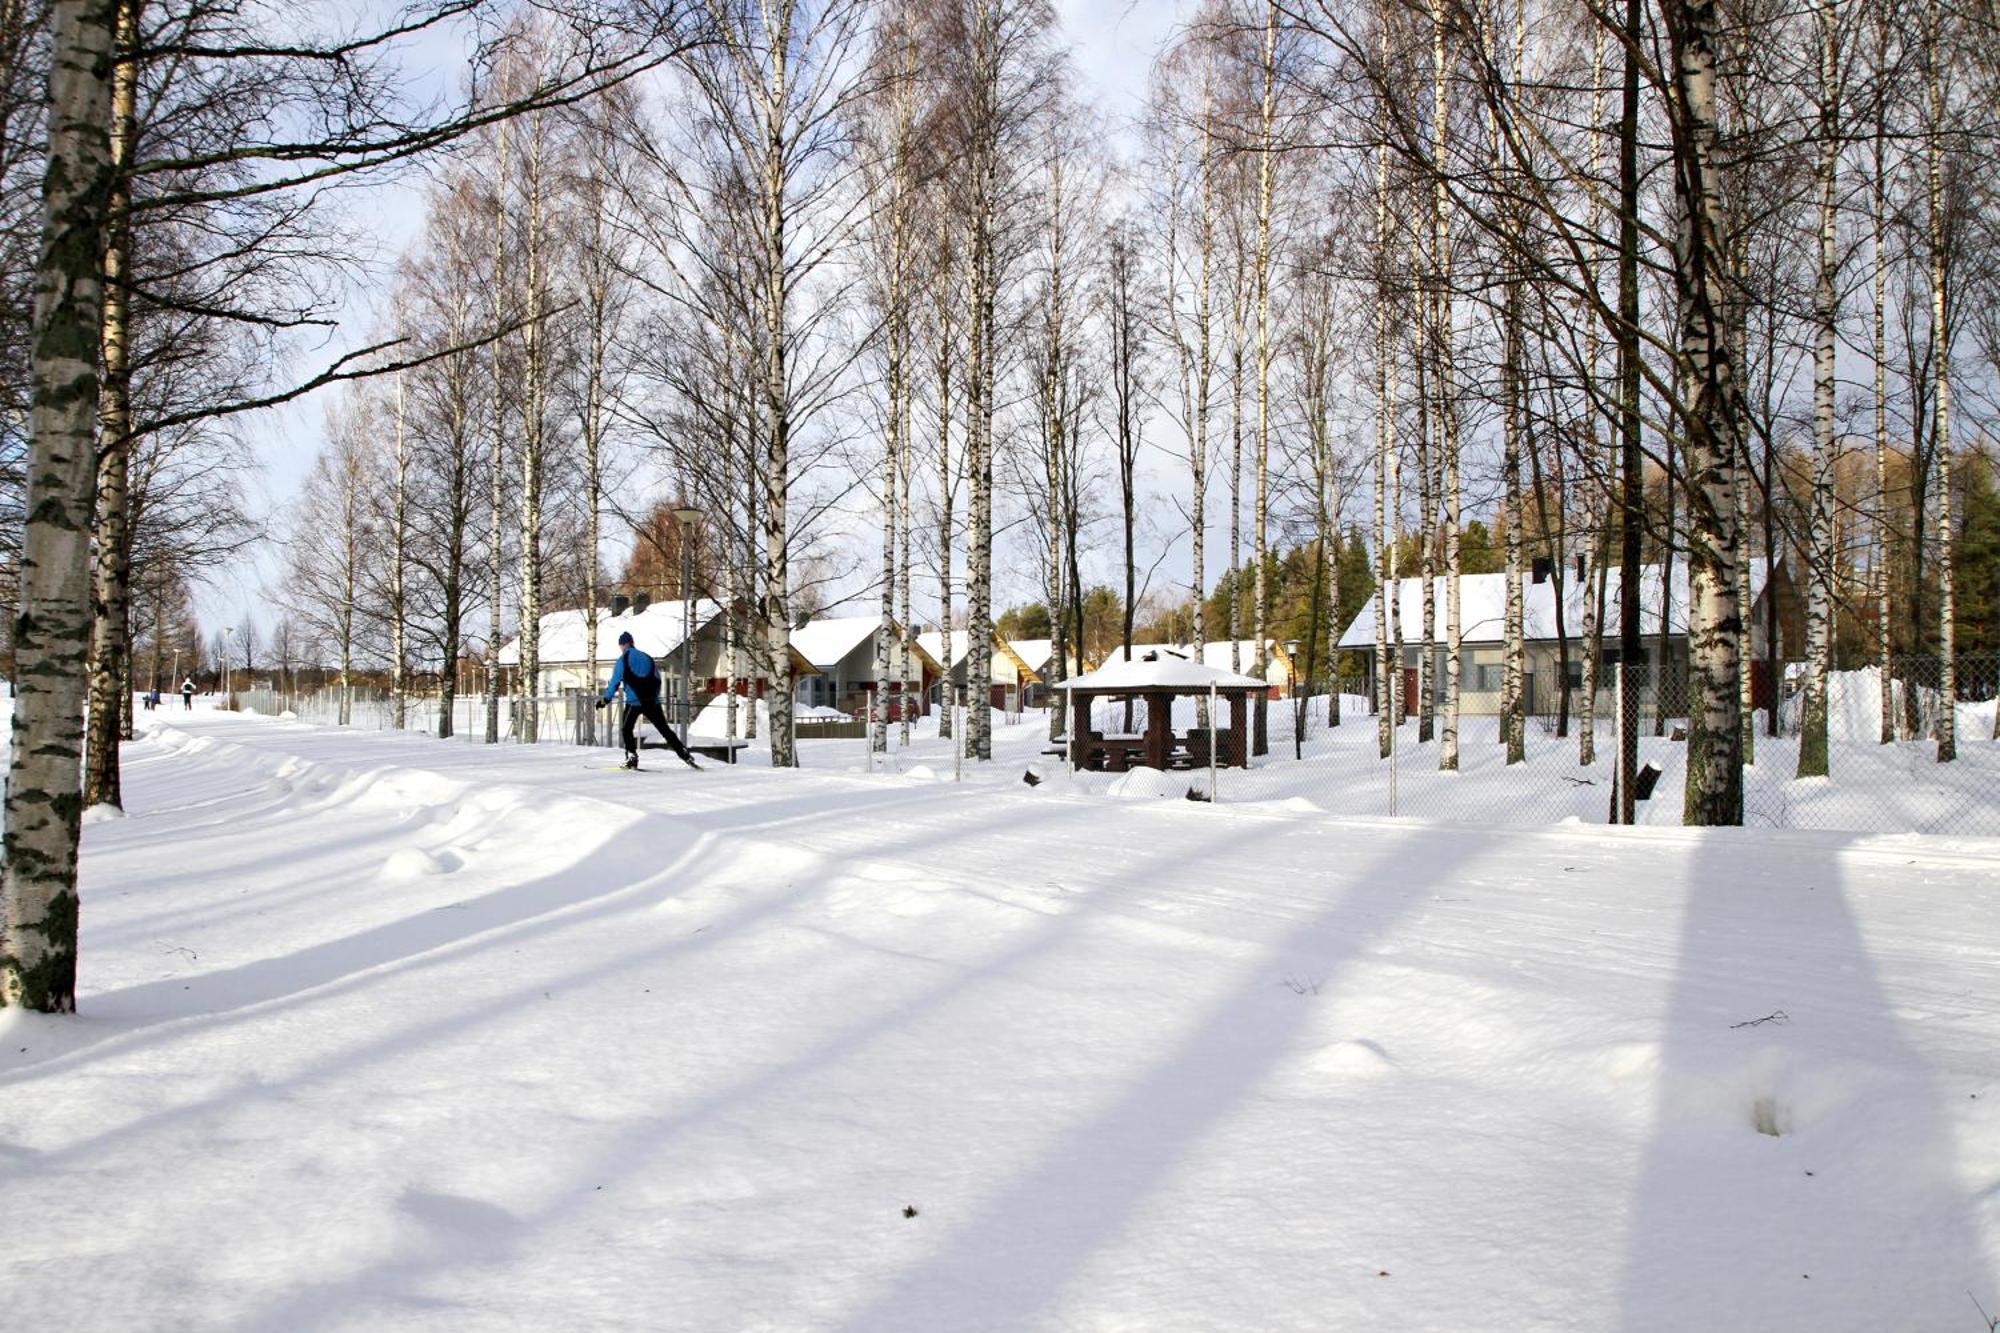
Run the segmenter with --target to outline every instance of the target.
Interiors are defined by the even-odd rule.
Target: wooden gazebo
[[[1211,729],[1198,727],[1177,734],[1171,721],[1174,701],[1181,698],[1208,699],[1212,690],[1219,706],[1226,702],[1229,721],[1214,730],[1214,761],[1224,766],[1247,767],[1249,696],[1266,689],[1264,681],[1197,663],[1166,649],[1135,650],[1132,657],[1060,683],[1056,688],[1069,692],[1069,756],[1076,768],[1123,772],[1137,765],[1156,768],[1207,766],[1211,760]],[[1133,700],[1145,704],[1145,729],[1139,733],[1110,733],[1093,730],[1092,703],[1104,699]]]

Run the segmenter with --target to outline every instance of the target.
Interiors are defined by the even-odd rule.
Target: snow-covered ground
[[[905,773],[862,773],[858,742],[808,742],[807,770],[609,771],[606,751],[462,744],[225,715],[164,713],[127,752],[128,819],[91,822],[85,836],[81,1016],[0,1015],[0,1309],[69,1329],[1756,1329],[1976,1330],[2000,1302],[2000,841],[1790,831],[1492,827],[1331,817],[1289,804],[1109,800],[1110,777],[1020,781],[1043,736],[1032,721],[996,730],[1003,761],[956,785],[939,741],[890,757]]]

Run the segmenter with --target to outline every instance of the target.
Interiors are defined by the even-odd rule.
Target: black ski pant
[[[635,705],[627,703],[623,711],[621,734],[624,751],[629,756],[636,756],[639,748],[636,729],[642,716],[659,731],[673,751],[685,761],[692,762],[691,756],[666,719],[659,698],[654,698]]]

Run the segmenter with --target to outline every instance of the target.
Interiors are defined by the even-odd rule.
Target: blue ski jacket
[[[618,658],[602,697],[608,701],[613,699],[622,686],[626,705],[639,706],[651,697],[657,697],[659,681],[657,665],[649,655],[633,646],[623,650]],[[635,678],[646,680],[644,685],[635,684]]]

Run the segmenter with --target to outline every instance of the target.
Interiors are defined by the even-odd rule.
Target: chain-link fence
[[[1201,796],[1227,802],[1289,802],[1343,814],[1412,817],[1485,825],[1617,822],[1621,725],[1634,748],[1633,822],[1682,823],[1692,678],[1682,663],[1671,663],[1656,679],[1647,664],[1611,665],[1592,699],[1577,684],[1566,693],[1522,683],[1524,707],[1512,738],[1503,724],[1495,682],[1470,672],[1462,680],[1455,732],[1446,713],[1444,681],[1411,681],[1392,703],[1403,716],[1385,726],[1365,682],[1346,682],[1265,704],[1264,737],[1247,770],[1221,768],[1212,791],[1200,774]],[[1945,694],[1940,661],[1915,657],[1893,662],[1887,680],[1890,740],[1883,741],[1884,676],[1877,668],[1828,673],[1826,775],[1799,776],[1807,672],[1800,663],[1753,669],[1743,786],[1744,823],[1756,827],[2000,836],[2000,743],[1995,734],[1995,696],[2000,693],[2000,657],[1959,657],[1952,686],[1953,757],[1941,762]]]
[[[264,686],[236,692],[238,707],[258,714],[372,731],[397,730],[394,702],[390,692],[372,687],[329,688],[288,693]],[[600,713],[595,707],[596,695],[581,690],[536,697],[537,739],[542,742],[604,746],[618,745],[622,703]],[[459,739],[485,740],[491,703],[499,737],[518,742],[524,711],[511,696],[489,701],[484,695],[456,696],[451,702],[452,734]],[[438,735],[445,705],[441,697],[411,694],[404,701],[401,730]]]

